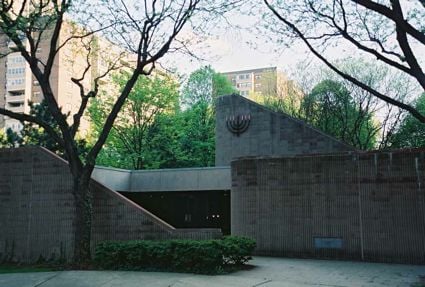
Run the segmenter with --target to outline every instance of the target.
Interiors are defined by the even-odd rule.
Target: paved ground
[[[425,276],[425,266],[385,264],[338,261],[294,259],[278,258],[256,257],[251,263],[254,267],[250,270],[241,271],[228,275],[212,276],[172,273],[148,272],[122,272],[100,271],[69,271],[34,273],[6,274],[0,275],[0,287],[139,287],[143,286],[162,287],[247,287],[251,286],[272,287],[284,287],[329,286],[335,287],[358,286],[399,286],[408,287],[421,285],[413,285],[420,281],[420,276]]]

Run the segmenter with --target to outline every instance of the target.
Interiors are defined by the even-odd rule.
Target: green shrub
[[[199,273],[212,274],[232,269],[245,263],[250,259],[255,246],[255,241],[244,237],[224,237],[223,239],[217,240],[162,240],[158,241],[146,240],[130,241],[108,242],[102,242],[96,246],[95,257],[95,264],[100,267],[106,269],[131,270],[150,270]]]

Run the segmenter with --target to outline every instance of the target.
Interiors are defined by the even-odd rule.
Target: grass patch
[[[43,272],[56,271],[60,270],[60,268],[48,266],[32,265],[27,265],[7,264],[0,264],[0,274],[15,273],[22,273],[39,272]]]

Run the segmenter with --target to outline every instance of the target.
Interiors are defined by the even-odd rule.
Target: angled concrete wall
[[[0,261],[31,262],[37,261],[41,257],[45,259],[58,259],[71,260],[73,252],[74,226],[74,199],[72,195],[72,179],[66,162],[43,148],[20,148],[18,149],[0,149]],[[220,237],[221,233],[219,229],[177,229],[158,218],[128,199],[93,180],[91,184],[94,197],[92,236],[93,236],[93,247],[98,241],[109,240],[184,238],[202,239]]]
[[[238,95],[231,95],[218,98],[216,106],[216,155],[215,162],[216,166],[229,166],[232,159],[240,157],[251,156],[276,156],[326,153],[355,150],[354,148],[345,144],[299,120],[293,118],[288,115],[274,112],[258,104]],[[230,132],[226,126],[226,118],[238,115],[250,115],[250,124],[246,132],[238,136]]]
[[[309,156],[258,158],[245,158],[232,162],[231,223],[231,234],[253,237],[257,242],[257,254],[277,256],[348,258],[388,262],[414,263],[425,264],[425,150],[402,150],[392,152],[350,153]]]

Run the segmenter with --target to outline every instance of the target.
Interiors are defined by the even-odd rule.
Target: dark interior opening
[[[177,228],[221,228],[223,234],[230,235],[230,190],[224,191],[182,191],[160,192],[120,192],[125,196],[168,223]]]

